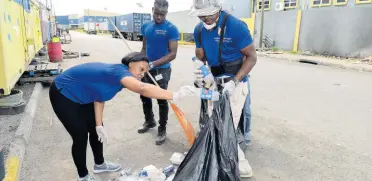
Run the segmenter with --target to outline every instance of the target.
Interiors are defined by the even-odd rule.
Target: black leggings
[[[96,164],[104,164],[103,150],[103,146],[101,142],[99,142],[95,127],[96,127],[94,109],[94,104],[92,103],[84,105],[79,104],[72,101],[60,93],[57,89],[54,83],[53,83],[50,89],[49,94],[50,100],[54,111],[57,116],[71,136],[73,141],[72,148],[72,156],[75,164],[77,168],[78,173],[80,177],[85,177],[88,173],[86,165],[86,153],[88,137],[89,132],[89,141],[93,152],[94,158]]]

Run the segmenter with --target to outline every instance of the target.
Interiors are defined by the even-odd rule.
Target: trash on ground
[[[127,176],[131,175],[131,169],[129,168],[125,168],[121,170],[123,171],[120,172],[120,176]]]
[[[210,118],[206,116],[201,116],[205,123],[205,127],[201,131],[185,158],[179,166],[173,181],[215,181],[219,180],[240,181],[240,178],[238,166],[238,151],[237,149],[238,145],[237,136],[234,127],[229,97],[225,92],[219,101],[214,102],[214,107],[212,116]],[[207,106],[202,106],[201,112],[207,112]]]
[[[66,59],[79,58],[83,56],[90,56],[90,54],[88,53],[77,52],[62,50],[63,54],[63,59]]]
[[[125,169],[120,173],[120,177],[114,180],[115,181],[165,181],[167,178],[167,181],[171,181],[172,180],[167,177],[174,175],[176,170],[175,166],[171,165],[161,169],[156,168],[154,165],[150,165],[141,169],[139,172],[135,173],[130,173],[130,169]]]
[[[150,178],[151,181],[164,181],[166,179],[166,175],[160,170],[155,167],[156,166],[150,165],[145,167],[141,170],[144,171],[147,173],[147,177]]]
[[[175,176],[175,174],[172,175],[165,180],[166,181],[173,181],[173,180]]]
[[[170,165],[162,169],[162,172],[166,175],[164,176],[168,177],[173,174],[175,170],[175,166],[174,165]]]
[[[174,153],[170,159],[171,163],[176,165],[180,165],[184,159],[185,157],[185,155],[181,153]]]

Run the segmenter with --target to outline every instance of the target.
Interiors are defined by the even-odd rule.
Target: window
[[[271,3],[270,5],[270,0],[264,0],[264,10],[270,10],[271,6],[270,8]],[[257,9],[260,10],[261,10],[262,6],[262,0],[259,0],[257,3]]]
[[[348,0],[334,0],[334,4],[337,5],[346,5],[348,2]]]
[[[356,0],[356,4],[367,4],[372,3],[372,0]]]
[[[284,8],[286,9],[297,8],[297,6],[298,0],[284,0]]]
[[[331,0],[312,0],[312,7],[316,7],[329,6],[331,5]]]

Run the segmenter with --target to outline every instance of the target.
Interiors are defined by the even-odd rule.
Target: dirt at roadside
[[[21,114],[17,115],[0,115],[0,147],[4,147],[4,155],[5,159],[8,153],[8,149],[7,149],[20,123],[21,115]],[[33,84],[26,84],[22,86],[16,86],[15,88],[20,90],[23,91],[23,97],[27,104],[33,91],[35,85]]]

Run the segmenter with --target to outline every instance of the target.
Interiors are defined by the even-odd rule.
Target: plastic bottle
[[[196,88],[196,91],[195,91],[198,96],[200,96],[201,99],[209,100],[214,101],[218,101],[220,96],[220,93],[217,91],[212,90],[204,88]]]
[[[213,85],[214,79],[213,75],[212,74],[204,63],[196,57],[193,57],[192,60],[194,61],[194,65],[196,69],[200,69],[202,73],[203,79],[205,83],[204,86],[205,88],[209,88]]]
[[[162,172],[166,175],[164,176],[168,177],[174,173],[175,167],[174,165],[170,165],[162,169]]]

